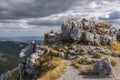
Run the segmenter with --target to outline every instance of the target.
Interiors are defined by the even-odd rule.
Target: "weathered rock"
[[[111,27],[109,31],[109,35],[112,36],[116,36],[118,31],[115,27]]]
[[[85,55],[87,52],[87,50],[83,47],[82,46],[79,52],[80,55]]]
[[[80,29],[77,27],[73,27],[73,30],[71,32],[71,36],[70,34],[71,38],[74,38],[72,39],[79,42],[80,41],[82,37],[82,33]]]
[[[99,44],[100,46],[100,35],[98,34],[94,34],[94,45],[98,46]]]
[[[113,73],[113,71],[111,63],[109,58],[107,57],[97,63],[96,64],[91,70],[91,73],[96,74],[103,77],[108,76]]]
[[[0,75],[0,80],[9,80],[11,76],[11,74],[8,70],[8,72]]]
[[[105,49],[102,47],[97,47],[93,50],[99,53],[103,53],[101,54],[105,53]]]
[[[62,36],[61,38],[61,32],[52,32],[48,33],[45,33],[44,42],[44,43],[48,44],[46,43],[55,43],[57,41],[61,40]]]
[[[119,28],[117,35],[117,40],[120,41],[120,30]]]
[[[66,57],[65,53],[61,52],[57,53],[59,54],[59,57],[64,58],[62,59],[66,58]]]
[[[92,58],[94,58],[99,59],[100,58],[100,54],[97,52],[95,52],[91,53],[93,54]]]
[[[84,44],[93,44],[94,42],[94,34],[89,32],[83,32],[82,37],[82,41],[80,41]]]
[[[83,25],[83,29],[87,30],[87,29],[91,30],[94,26],[93,23],[88,20],[84,18],[83,18],[81,22]]]
[[[28,46],[21,51],[20,56],[20,62],[18,66],[20,76],[20,80],[22,80],[22,77],[26,75],[34,75],[35,77],[36,73],[36,69],[34,64],[36,63],[36,58],[37,60],[40,56],[40,55],[44,54],[44,52],[41,48],[42,48],[42,45],[37,47],[37,48],[35,48],[40,50],[36,50],[35,54],[33,51],[33,46],[29,45],[31,46]],[[38,48],[38,47],[39,47],[39,48]]]
[[[115,43],[116,41],[116,37],[112,37],[108,35],[103,35],[102,37],[101,35],[100,41],[102,45],[110,45]]]
[[[72,55],[76,55],[76,54],[75,50],[68,50],[68,54]]]
[[[76,34],[77,34],[77,36],[73,38],[75,39],[79,37],[78,35],[78,33],[81,31],[76,29],[81,29],[82,27],[82,26],[81,22],[76,19],[69,19],[67,20],[62,24],[62,29],[61,27],[62,31],[61,29],[62,33],[62,35],[63,39],[69,41],[70,39],[74,39],[72,38],[74,34]],[[75,31],[75,33],[73,32]],[[72,32],[72,36],[71,34]]]

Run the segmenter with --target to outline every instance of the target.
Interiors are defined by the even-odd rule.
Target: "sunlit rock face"
[[[120,41],[120,28],[117,34],[117,40]]]
[[[81,22],[80,22],[76,19],[69,19],[65,21],[63,22],[65,23],[63,23],[61,28],[62,32],[62,36],[64,40],[66,40],[75,39],[75,40],[79,39],[81,35],[80,34],[81,30],[80,32],[80,28],[84,27],[83,26]]]
[[[108,45],[115,44],[118,38],[119,41],[119,37],[118,30],[116,28],[109,24],[101,22],[99,23],[97,23],[93,21],[88,20],[84,18],[81,20],[76,19],[72,18],[73,19],[69,19],[65,20],[61,27],[61,31],[52,31],[48,33],[45,33],[45,39],[44,37],[45,43],[54,43],[61,40],[68,41],[74,41],[84,44],[89,45],[87,44],[92,45]]]
[[[116,41],[117,30],[116,28],[111,26],[110,24],[104,23],[96,23],[92,21],[88,20],[84,18],[80,21],[76,19],[69,19],[64,21],[64,23],[63,23],[61,28],[62,36],[63,39],[68,41],[73,40],[83,44],[89,44],[94,45],[98,44],[105,45],[110,45],[115,43]]]

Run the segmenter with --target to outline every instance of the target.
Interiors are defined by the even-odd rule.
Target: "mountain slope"
[[[18,65],[18,57],[20,50],[24,48],[26,45],[25,43],[18,42],[4,41],[0,41],[0,73],[3,73],[14,68]]]

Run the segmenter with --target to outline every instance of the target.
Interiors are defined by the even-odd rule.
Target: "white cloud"
[[[31,18],[28,19],[26,18],[18,20],[0,20],[0,35],[13,36],[13,35],[20,36],[24,35],[29,36],[38,35],[36,36],[43,35],[46,31],[50,31],[52,29],[59,29],[61,25],[65,19],[73,17],[78,18],[86,17],[91,19],[94,20],[99,21],[103,21],[111,23],[118,26],[120,25],[120,9],[119,11],[120,5],[120,0],[92,0],[94,1],[86,0],[82,0],[78,1],[79,0],[75,1],[74,2],[66,11],[54,14],[48,15],[43,17]],[[8,6],[8,4],[3,3],[0,6]],[[23,0],[19,0],[18,3],[22,3],[24,2]],[[8,13],[11,14],[9,12],[5,12],[3,11],[4,15],[5,13],[8,14]],[[25,3],[29,3],[31,1],[29,0]],[[15,1],[13,4],[16,3]],[[41,11],[42,13],[42,10]]]
[[[97,6],[94,0],[93,2],[92,2],[89,4],[90,8],[96,8]]]

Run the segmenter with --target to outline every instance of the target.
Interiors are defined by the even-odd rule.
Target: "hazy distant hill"
[[[39,37],[35,36],[27,36],[15,37],[4,37],[0,36],[0,40],[4,40],[13,41],[25,41],[30,40],[28,41],[37,40],[43,40],[44,37],[43,36]]]
[[[22,48],[23,49],[27,44],[20,42],[5,41],[0,41],[0,73],[2,73],[12,69],[18,65],[18,56]]]

